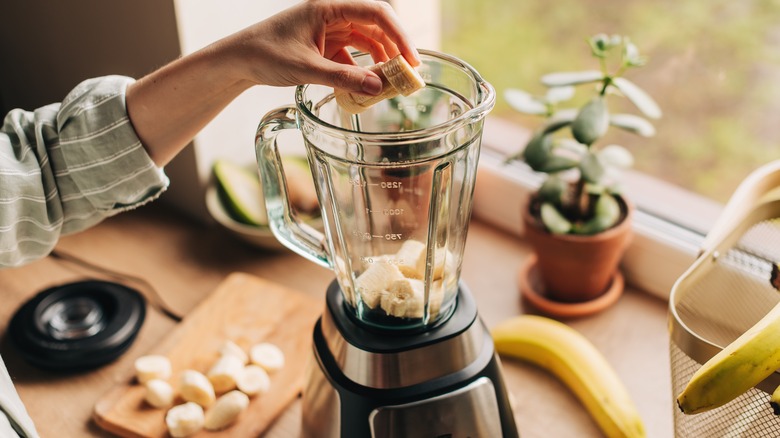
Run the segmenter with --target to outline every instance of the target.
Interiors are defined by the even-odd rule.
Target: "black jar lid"
[[[14,345],[28,362],[38,367],[53,370],[81,371],[91,369],[115,360],[128,349],[135,339],[145,319],[145,300],[138,291],[117,283],[95,280],[87,280],[52,287],[41,292],[19,308],[11,320],[9,327],[9,335]]]

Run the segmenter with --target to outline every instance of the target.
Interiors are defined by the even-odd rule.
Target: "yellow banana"
[[[590,341],[574,329],[560,322],[546,317],[531,315],[521,315],[502,322],[491,331],[497,351],[500,355],[517,358],[532,363],[549,371],[570,388],[579,399],[606,436],[610,438],[625,437],[646,437],[642,420],[627,390],[612,367]]]
[[[771,395],[770,400],[770,406],[772,407],[774,415],[780,415],[780,386],[778,386],[773,392]]]
[[[341,108],[352,114],[359,114],[371,106],[383,100],[391,98],[400,94],[407,96],[424,87],[425,83],[419,74],[405,59],[401,54],[386,62],[367,67],[381,78],[384,90],[378,95],[374,96],[352,93],[339,89],[334,90],[335,99]]]
[[[677,397],[677,403],[684,414],[695,414],[719,407],[731,401],[762,381],[780,367],[780,304],[778,304],[751,328],[702,365],[693,375],[687,385]]]

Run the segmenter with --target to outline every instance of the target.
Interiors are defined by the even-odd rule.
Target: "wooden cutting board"
[[[218,432],[201,431],[194,437],[258,437],[300,393],[304,380],[304,370],[311,357],[311,343],[313,327],[323,308],[323,303],[290,289],[248,274],[234,273],[227,277],[210,296],[200,304],[149,354],[163,354],[171,360],[173,373],[170,381],[175,389],[180,373],[186,369],[194,369],[206,373],[218,357],[218,351],[225,340],[231,340],[247,351],[251,345],[261,342],[272,342],[285,352],[286,367],[271,375],[271,384],[269,392],[252,397],[248,408],[233,426]],[[102,397],[96,404],[93,415],[97,424],[105,430],[122,437],[160,438],[168,436],[164,418],[167,410],[152,408],[144,402],[144,387],[136,383],[133,376],[128,376],[126,383],[117,386]]]

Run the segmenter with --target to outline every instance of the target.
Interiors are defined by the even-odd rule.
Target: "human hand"
[[[235,57],[232,61],[239,77],[252,83],[279,86],[289,86],[311,83],[331,86],[349,91],[375,95],[381,92],[381,79],[368,69],[356,66],[346,47],[350,47],[370,53],[375,62],[385,61],[401,53],[412,66],[419,65],[420,61],[416,50],[402,28],[393,10],[386,2],[374,0],[308,0],[300,3],[265,20],[247,28],[216,43],[216,51]]]

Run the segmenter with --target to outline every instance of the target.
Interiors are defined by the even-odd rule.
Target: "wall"
[[[218,0],[197,1],[187,0],[85,0],[61,2],[37,0],[3,2],[0,32],[0,109],[3,114],[15,107],[30,109],[61,100],[70,89],[83,79],[108,74],[120,74],[139,77],[183,54],[191,53],[224,36],[244,28],[298,2],[294,0]],[[165,168],[172,181],[171,188],[161,199],[178,207],[199,219],[208,220],[203,200],[212,162],[218,158],[228,158],[251,166],[255,162],[253,144],[255,130],[262,115],[274,108],[293,103],[294,88],[254,87],[235,100],[195,138],[192,144]],[[392,0],[392,4],[418,47],[436,49],[439,45],[439,0]],[[280,137],[281,143],[294,149],[301,147],[300,136],[290,133]]]

